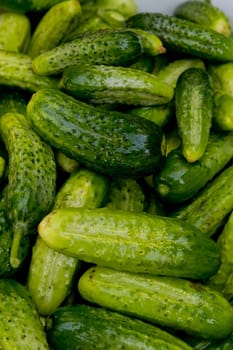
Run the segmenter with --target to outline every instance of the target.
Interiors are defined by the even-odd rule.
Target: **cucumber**
[[[152,173],[160,164],[162,158],[161,147],[163,136],[162,130],[155,124],[143,118],[124,114],[119,112],[102,110],[81,102],[56,89],[42,89],[33,95],[27,106],[27,116],[31,121],[36,132],[44,138],[49,144],[63,152],[67,156],[78,161],[86,167],[90,168],[95,171],[107,174],[131,176],[135,175]],[[105,152],[102,151],[104,146]]]
[[[7,150],[9,158],[8,181],[6,196],[6,206],[7,218],[11,224],[11,228],[14,236],[11,251],[10,262],[13,267],[17,267],[21,262],[18,253],[19,247],[24,236],[36,232],[36,226],[44,215],[48,213],[52,206],[54,199],[56,187],[56,168],[54,156],[52,149],[36,133],[32,128],[28,119],[22,114],[10,112],[0,117],[0,133]]]
[[[28,53],[32,58],[59,45],[66,33],[76,26],[80,18],[81,14],[81,7],[79,1],[75,0],[66,0],[51,7],[45,14],[41,19],[37,25],[29,45]]]
[[[48,324],[47,331],[49,344],[54,348],[58,350],[71,350],[75,349],[92,350],[98,346],[98,349],[114,349],[137,350],[145,349],[156,350],[191,350],[191,348],[181,340],[165,331],[153,325],[147,324],[140,320],[134,319],[106,309],[85,305],[77,305],[57,309],[47,324]]]
[[[174,16],[164,15],[166,14],[143,12],[145,13],[139,13],[129,18],[126,22],[127,27],[132,28],[137,28],[149,31],[153,33],[159,37],[167,49],[181,53],[187,54],[208,60],[222,62],[233,61],[233,43],[232,39],[214,31],[206,28],[199,24],[193,23],[187,20],[181,19]]]
[[[213,110],[213,93],[208,74],[202,69],[193,67],[186,70],[179,77],[176,85],[175,100],[175,107],[177,124],[182,143],[182,153],[186,160],[191,163],[195,162],[201,158],[205,152],[209,137],[210,129],[212,124]],[[190,90],[190,85],[193,88]]]
[[[38,11],[46,10],[56,4],[65,0],[9,0],[1,0],[0,7],[0,9],[9,10],[13,10],[17,12],[21,12]]]
[[[205,152],[201,159],[193,164],[188,163],[182,154],[180,150],[174,150],[168,154],[160,172],[154,175],[153,180],[156,191],[160,198],[167,203],[182,203],[187,200],[193,198],[198,192],[202,188],[218,173],[229,163],[233,156],[233,134],[217,134],[211,133]]]
[[[131,66],[130,64],[130,68],[137,69],[146,72],[151,73],[153,72],[154,62],[154,57],[150,55],[146,54],[142,54],[138,59],[139,60],[135,61]]]
[[[206,286],[183,279],[169,277],[149,276],[118,271],[96,266],[88,269],[81,277],[78,282],[78,290],[82,297],[89,302],[111,309],[118,312],[144,320],[169,329],[182,331],[186,333],[206,338],[221,339],[229,335],[233,329],[233,309],[230,303],[219,293]]]
[[[6,113],[10,112],[14,112],[22,114],[26,114],[26,107],[28,102],[28,98],[26,94],[22,91],[20,90],[3,87],[1,88],[0,89],[0,116],[1,116]]]
[[[77,169],[79,168],[79,166],[78,162],[64,155],[61,151],[57,151],[55,155],[56,157],[56,162],[59,168],[63,171],[67,173],[71,173]]]
[[[76,257],[69,257],[51,249],[38,237],[33,248],[27,280],[27,287],[37,307],[38,311],[41,315],[48,315],[54,312],[62,303],[68,295],[71,289],[75,274],[79,268],[80,264]],[[103,205],[108,189],[108,181],[105,177],[85,169],[79,169],[71,174],[57,193],[54,203],[54,208],[75,207],[80,207],[84,206],[90,208],[94,208]]]
[[[171,101],[174,95],[174,91],[173,88],[159,80],[157,77],[152,74],[131,68],[127,67],[119,67],[99,65],[91,65],[81,64],[66,69],[63,73],[62,78],[59,83],[59,87],[68,94],[72,95],[78,99],[94,104],[115,103],[126,105],[137,105],[142,106],[159,105],[167,103]]]
[[[177,17],[185,19],[199,24],[220,33],[224,35],[229,36],[231,32],[231,25],[229,19],[225,13],[217,7],[213,5],[210,1],[205,1],[189,0],[185,1],[175,8],[174,15]]]
[[[216,94],[215,98],[214,99],[213,122],[213,128],[214,128],[219,131],[233,131],[233,95],[223,94]]]
[[[31,24],[29,19],[26,15],[22,14],[15,13],[9,12],[4,13],[0,13],[0,49],[3,50],[15,52],[26,52],[27,50],[28,43],[31,38]]]
[[[133,115],[137,115],[149,120],[153,122],[162,128],[164,128],[168,123],[172,117],[173,113],[173,103],[167,103],[162,105],[154,106],[134,107],[127,111],[129,113]]]
[[[43,88],[56,88],[58,85],[58,79],[55,77],[51,77],[39,76],[33,72],[31,65],[32,63],[31,58],[26,54],[12,52],[0,50],[0,85],[18,88],[26,90],[33,92]]]
[[[232,82],[233,74],[233,64],[232,62],[228,62],[226,63],[216,64],[212,64],[208,65],[208,72],[211,82],[213,90],[215,95],[219,95],[226,94],[232,96],[233,96],[233,86]]]
[[[226,168],[221,172],[187,205],[173,212],[171,216],[181,219],[194,226],[205,234],[210,236],[217,232],[217,229],[221,227],[226,219],[228,214],[230,214],[233,209],[233,185],[232,181],[233,171],[233,166],[231,165]]]
[[[32,67],[35,73],[39,75],[46,75],[55,74],[61,72],[66,68],[73,65],[85,63],[97,65],[129,65],[133,63],[144,51],[140,35],[127,29],[115,30],[117,29],[108,29],[97,31],[85,32],[75,39],[71,41],[61,44],[55,48],[41,54],[33,59],[32,63]],[[158,51],[162,49],[159,43]]]
[[[215,242],[190,225],[186,224],[181,220],[139,212],[132,212],[114,209],[102,208],[95,209],[77,208],[62,208],[53,211],[42,219],[38,228],[39,234],[46,244],[53,249],[78,258],[84,261],[120,270],[124,270],[133,272],[182,277],[197,279],[209,277],[217,271],[220,261],[219,251]]]
[[[32,301],[30,296],[25,287],[15,280],[11,279],[0,279],[0,322],[1,326],[0,347],[3,350],[15,349],[34,350],[50,350],[46,339],[46,335],[40,320],[38,313],[34,304]]]
[[[126,18],[133,15],[137,13],[138,8],[137,4],[135,0],[96,0],[96,4],[97,8],[114,10],[118,11],[121,14]]]

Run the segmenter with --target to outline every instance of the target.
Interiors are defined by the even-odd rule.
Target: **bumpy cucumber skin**
[[[79,1],[75,0],[70,0],[68,1],[63,1],[53,6],[47,11],[38,24],[32,36],[29,47],[28,53],[31,57],[35,57],[43,52],[51,49],[57,46],[62,40],[68,30],[72,30],[72,28],[77,26],[78,21],[81,15],[81,7]]]
[[[209,60],[213,60],[222,62],[233,61],[233,43],[231,39],[212,30],[206,28],[198,24],[172,16],[170,16],[158,13],[145,13],[147,12],[137,14],[131,17],[127,21],[127,27],[138,28],[150,31],[158,36],[161,40],[166,48],[182,53],[188,54]]]
[[[220,171],[226,166],[233,156],[233,134],[212,134],[210,136],[205,153],[201,159],[193,164],[188,163],[179,149],[169,153],[161,170],[158,174],[154,176],[153,180],[156,191],[162,200],[169,203],[181,203],[191,198],[202,188]]]
[[[203,285],[183,279],[153,276],[148,276],[117,271],[112,270],[101,267],[92,267],[85,272],[78,281],[78,288],[79,292],[84,299],[92,303],[154,323],[163,326],[178,330],[182,330],[187,333],[206,338],[220,339],[226,337],[232,332],[233,326],[233,310],[231,305],[221,294]]]
[[[32,60],[32,67],[35,73],[41,75],[46,75],[55,74],[61,72],[66,68],[73,65],[85,63],[93,64],[114,65],[128,65],[134,62],[143,52],[143,45],[142,47],[140,36],[131,31],[126,29],[122,30],[105,30],[81,33],[77,39],[61,44],[55,48],[43,53]]]
[[[213,94],[208,75],[203,69],[197,68],[189,68],[182,73],[178,79],[176,86],[175,101],[176,118],[178,126],[178,130],[182,141],[182,152],[187,161],[192,163],[195,162],[201,158],[205,152],[209,137],[213,114]],[[193,89],[189,89],[191,85]]]
[[[6,197],[6,203],[7,215],[12,227],[14,237],[12,249],[12,258],[11,262],[12,266],[16,265],[20,263],[17,258],[18,247],[23,236],[35,232],[36,226],[43,216],[48,213],[52,206],[54,200],[56,187],[56,165],[53,152],[49,145],[46,144],[32,128],[28,119],[22,114],[10,112],[3,115],[0,120],[0,133],[7,149],[9,158],[8,181]]]
[[[77,257],[81,260],[112,268],[134,272],[172,276],[187,277],[198,279],[213,275],[216,271],[220,262],[219,252],[216,243],[211,239],[205,236],[199,231],[179,220],[142,213],[136,213],[113,209],[101,208],[88,210],[83,208],[64,208],[54,210],[40,221],[38,232],[47,245],[53,249],[68,255]]]
[[[60,88],[79,99],[95,104],[112,103],[118,103],[126,105],[143,105],[147,106],[154,105],[158,105],[169,102],[173,99],[174,92],[173,88],[160,80],[152,74],[128,67],[113,67],[100,65],[96,66],[95,65],[81,65],[67,68],[63,73],[62,78],[59,83]]]
[[[21,12],[38,11],[45,10],[62,1],[64,0],[10,0],[12,1],[5,0],[1,0],[0,8],[6,10],[14,10],[17,12]]]
[[[147,324],[140,320],[133,319],[121,314],[107,310],[103,308],[98,308],[86,305],[77,305],[69,307],[64,307],[56,310],[52,317],[48,331],[48,343],[58,350],[71,350],[75,349],[92,350],[97,347],[99,349],[115,349],[140,350],[144,349],[151,350],[192,350],[189,346],[179,339],[165,331],[151,325]]]
[[[54,77],[45,77],[39,76],[33,72],[31,65],[31,58],[26,54],[11,52],[2,50],[0,53],[0,84],[4,86],[15,87],[27,90],[33,92],[43,88],[56,88],[58,85],[58,79]]]
[[[231,165],[226,168],[216,177],[201,191],[199,195],[194,198],[190,203],[172,213],[172,216],[180,219],[185,221],[190,224],[193,225],[204,233],[209,236],[213,235],[217,230],[224,222],[227,216],[233,209],[233,184],[232,180],[233,172],[233,166]]]
[[[31,350],[48,350],[49,348],[43,328],[36,308],[24,286],[19,283],[15,280],[7,279],[0,279],[0,318],[1,328],[0,347],[4,350],[20,349]]]
[[[75,257],[69,257],[51,249],[38,237],[33,249],[28,275],[27,284],[29,290],[40,314],[45,315],[49,315],[55,311],[61,304],[67,296],[70,291],[74,276],[79,267],[79,260]],[[108,191],[108,182],[107,178],[86,169],[79,169],[70,175],[70,176],[57,193],[54,203],[54,208],[65,207],[80,207],[84,206],[90,208],[94,208],[103,205]]]
[[[146,119],[113,111],[112,112],[98,109],[84,103],[82,103],[60,91],[55,89],[42,89],[33,95],[27,106],[27,116],[31,121],[35,130],[51,145],[61,151],[67,156],[76,160],[85,166],[95,171],[109,174],[131,176],[143,174],[150,174],[157,169],[162,159],[161,146],[163,135],[162,129]]]

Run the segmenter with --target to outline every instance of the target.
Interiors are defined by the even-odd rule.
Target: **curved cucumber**
[[[48,315],[54,312],[61,304],[67,296],[70,291],[74,276],[79,266],[79,262],[77,258],[64,255],[51,249],[38,237],[37,241],[33,247],[32,256],[29,269],[27,284],[29,290],[40,314],[44,315]],[[69,207],[80,207],[84,206],[90,208],[94,208],[102,205],[105,199],[108,188],[108,181],[105,177],[85,169],[80,169],[72,173],[57,193],[54,204],[54,208]]]
[[[175,330],[181,330],[187,333],[206,338],[221,339],[229,335],[233,329],[233,310],[231,304],[219,293],[199,283],[195,283],[184,279],[154,276],[148,276],[117,271],[97,266],[88,269],[81,277],[78,282],[78,288],[79,292],[84,299],[90,302],[162,326]]]
[[[141,273],[156,274],[171,276],[189,277],[194,279],[198,279],[213,275],[219,266],[219,254],[216,243],[191,226],[180,220],[139,212],[135,213],[121,210],[102,208],[88,210],[83,208],[64,208],[54,210],[41,221],[38,228],[39,234],[46,244],[53,249],[78,258],[84,261],[94,263],[111,268]]]
[[[201,25],[182,19],[172,16],[156,13],[148,13],[146,12],[137,14],[131,17],[127,21],[127,27],[138,28],[149,31],[157,35],[162,41],[165,47],[172,50],[176,50],[178,52],[195,56],[209,60],[220,61],[220,62],[233,61],[233,43],[232,39],[214,31],[206,28]]]
[[[181,203],[191,198],[202,188],[219,172],[220,172],[233,157],[233,134],[215,134],[211,133],[205,152],[201,159],[193,164],[188,163],[182,155],[181,151],[177,150],[169,153],[163,166],[160,172],[154,176],[153,180],[156,191],[160,197],[160,198],[169,203]]]
[[[86,350],[93,350],[97,343],[100,350],[111,349],[139,350],[143,349],[158,350],[192,350],[189,346],[176,337],[154,326],[147,324],[142,321],[130,318],[124,315],[101,308],[92,307],[84,304],[57,309],[48,323],[48,336],[49,344],[58,350],[71,350],[75,349]]]
[[[52,206],[55,194],[56,178],[56,169],[54,155],[50,147],[36,134],[27,118],[22,114],[10,112],[3,115],[0,119],[0,133],[6,146],[9,157],[8,182],[6,196],[6,206],[7,214],[14,236],[11,252],[11,265],[16,268],[20,263],[18,256],[18,252],[23,236],[31,233],[35,233],[36,226],[43,216],[48,213]]]
[[[67,156],[96,171],[109,174],[130,176],[142,174],[150,174],[159,166],[162,157],[161,150],[163,135],[161,128],[149,121],[140,117],[133,116],[113,111],[111,112],[95,108],[90,105],[81,102],[56,89],[42,89],[33,95],[27,106],[27,115],[36,131],[51,145],[61,151]]]
[[[158,105],[170,102],[173,98],[174,92],[173,88],[160,80],[152,74],[128,67],[113,67],[100,65],[98,66],[88,65],[83,64],[77,66],[71,67],[65,70],[59,83],[59,87],[69,94],[73,95],[77,98],[94,104],[117,103],[128,105],[143,105],[147,106],[154,105]]]
[[[182,73],[178,79],[176,86],[175,101],[176,117],[178,128],[182,143],[182,152],[187,161],[192,163],[200,159],[204,154],[208,142],[210,130],[212,124],[213,108],[213,94],[208,74],[203,69],[197,68],[189,68]],[[191,85],[193,89],[189,89]]]

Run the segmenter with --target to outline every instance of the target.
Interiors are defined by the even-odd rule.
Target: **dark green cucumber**
[[[202,158],[193,164],[188,163],[179,149],[169,153],[161,170],[157,175],[156,173],[153,180],[156,191],[161,199],[166,202],[171,203],[181,203],[193,197],[202,188],[219,172],[226,166],[233,156],[233,134],[215,134],[211,133],[205,152]]]
[[[168,103],[156,106],[152,106],[136,107],[132,108],[127,112],[133,115],[137,115],[149,120],[153,122],[163,128],[167,125],[171,118],[173,113],[173,103]]]
[[[131,17],[127,21],[127,27],[138,28],[149,31],[157,35],[162,41],[165,47],[170,50],[174,50],[177,52],[191,55],[209,60],[219,61],[222,62],[233,61],[233,43],[232,39],[214,31],[206,28],[199,24],[193,23],[189,21],[172,16],[166,15],[165,14],[144,12]]]
[[[98,343],[98,349],[112,349],[139,350],[143,349],[158,350],[192,350],[189,346],[176,337],[157,327],[143,322],[143,321],[131,318],[109,310],[86,305],[78,305],[57,309],[48,322],[47,332],[48,336],[48,341],[51,346],[57,350],[71,350],[75,349],[86,350],[93,350]]]
[[[45,10],[62,1],[64,0],[9,0],[1,0],[0,5],[0,9],[9,10],[13,10],[17,12],[19,12],[40,11]]]
[[[10,112],[0,117],[0,134],[7,149],[9,158],[8,181],[6,196],[6,210],[8,218],[11,224],[11,228],[14,236],[11,252],[10,262],[13,267],[17,267],[20,263],[18,255],[18,250],[24,235],[36,232],[36,227],[38,223],[42,218],[51,208],[54,200],[56,185],[56,166],[53,152],[48,144],[46,144],[32,128],[28,119],[22,114]]]
[[[191,163],[195,162],[201,158],[205,152],[209,137],[210,129],[212,124],[213,110],[213,93],[208,74],[203,69],[197,68],[189,68],[182,73],[179,77],[176,85],[175,100],[176,119],[177,121],[179,134],[182,142],[182,152],[186,160]],[[193,89],[189,89],[191,85]]]
[[[231,31],[231,26],[230,21],[226,14],[221,10],[215,6],[209,1],[188,0],[183,2],[175,8],[174,15],[181,18],[194,22],[211,29],[224,35],[229,36]]]
[[[33,72],[31,64],[32,64],[31,58],[26,54],[11,52],[2,50],[0,53],[0,85],[14,87],[19,88],[33,92],[38,90],[42,88],[56,88],[58,85],[58,79],[54,77],[39,76]]]
[[[190,225],[186,224],[181,220],[139,212],[132,212],[114,209],[102,208],[95,209],[73,208],[62,208],[53,211],[42,219],[38,228],[39,234],[46,244],[53,249],[87,262],[94,263],[111,268],[141,273],[156,274],[171,276],[189,277],[194,279],[198,279],[213,275],[217,271],[220,261],[219,251],[215,242]]]
[[[65,155],[78,161],[85,166],[99,172],[117,175],[129,175],[150,174],[159,166],[162,157],[161,152],[161,145],[163,137],[163,132],[157,125],[143,118],[124,114],[119,112],[102,110],[81,102],[56,89],[42,89],[33,95],[27,106],[27,116],[31,121],[35,130],[51,145],[64,153]]]
[[[78,290],[82,297],[87,301],[155,324],[175,330],[181,330],[187,333],[205,338],[222,339],[229,335],[233,329],[233,309],[230,303],[219,293],[199,283],[195,283],[184,279],[154,276],[148,276],[118,271],[96,266],[88,269],[81,277],[78,282]]]
[[[218,176],[213,179],[189,204],[179,209],[173,213],[173,216],[193,225],[204,233],[210,236],[214,234],[217,230],[224,222],[228,214],[230,214],[233,209],[233,184],[232,180],[233,172],[233,166],[231,165],[218,174]]]
[[[28,47],[28,43],[31,38],[31,24],[29,19],[26,15],[22,14],[15,13],[9,12],[0,13],[0,49],[3,50],[15,52],[26,52]]]
[[[34,58],[32,62],[32,66],[35,73],[41,75],[47,75],[61,72],[66,68],[73,65],[85,63],[97,65],[101,64],[106,65],[121,65],[123,66],[132,64],[144,51],[143,43],[142,43],[140,35],[127,29],[115,30],[107,29],[105,30],[86,32],[82,34],[74,40],[61,44],[55,48],[44,53]],[[158,46],[158,52],[161,48],[161,45]]]
[[[14,112],[22,114],[26,114],[26,108],[28,101],[28,99],[27,95],[23,92],[19,90],[12,88],[14,89],[3,87],[5,88],[0,88],[0,116],[6,113],[10,112]]]
[[[150,55],[146,54],[142,54],[138,59],[139,60],[135,61],[132,65],[130,65],[131,68],[140,70],[146,72],[151,73],[153,72],[154,62],[154,57]]]
[[[32,350],[49,350],[49,348],[44,330],[34,303],[32,302],[31,297],[25,287],[15,280],[11,279],[0,279],[0,322],[1,326],[0,347],[3,350],[17,349]]]
[[[33,33],[28,50],[28,54],[33,57],[37,56],[43,52],[51,49],[59,45],[66,33],[76,26],[80,18],[81,14],[81,7],[79,1],[75,0],[67,0],[57,4],[51,7],[45,14],[41,19]]]
[[[172,87],[160,80],[152,74],[128,67],[119,67],[99,65],[91,65],[81,64],[66,69],[63,73],[62,78],[59,83],[59,87],[67,93],[74,96],[78,99],[86,101],[93,104],[116,103],[127,105],[137,105],[142,106],[159,105],[167,103],[171,101],[174,95],[174,91]]]
[[[80,265],[77,257],[69,257],[49,248],[38,236],[38,238],[33,248],[27,281],[27,286],[40,314],[44,315],[48,315],[54,312],[61,304],[70,292],[74,277]],[[84,206],[90,208],[102,206],[106,198],[108,189],[108,181],[105,177],[85,169],[80,169],[71,174],[57,193],[54,203],[54,208],[75,207],[80,207]]]

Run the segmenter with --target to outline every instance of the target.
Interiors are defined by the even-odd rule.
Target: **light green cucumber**
[[[129,113],[134,115],[138,115],[151,121],[163,128],[167,125],[171,118],[173,114],[173,103],[167,103],[162,105],[152,106],[134,107],[127,111]]]
[[[15,52],[26,52],[28,48],[28,43],[31,38],[31,24],[29,19],[26,15],[12,12],[4,12],[0,14],[0,49],[3,50]]]
[[[205,152],[209,137],[213,114],[213,93],[208,75],[203,69],[197,68],[189,68],[182,73],[179,77],[176,85],[175,100],[175,111],[179,134],[182,142],[182,151],[183,155],[188,162],[193,163],[200,159]],[[191,85],[193,89],[189,89]]]
[[[158,274],[170,276],[185,277],[196,279],[204,278],[212,275],[216,272],[219,265],[219,253],[216,243],[194,227],[185,223],[181,220],[139,212],[134,212],[105,208],[90,209],[84,208],[61,208],[53,211],[42,219],[38,228],[39,234],[46,244],[53,249],[65,254],[76,257],[84,261],[120,270],[124,270],[139,273]]]
[[[38,237],[36,242],[33,247],[32,256],[30,263],[27,281],[27,286],[40,314],[43,315],[48,315],[54,312],[61,304],[69,294],[75,274],[79,267],[79,260],[75,257],[69,257],[50,248],[45,244],[43,240]],[[103,176],[85,169],[79,169],[71,174],[57,193],[54,204],[54,208],[75,207],[83,207],[94,208],[103,205],[106,198],[108,187],[108,180]]]
[[[1,326],[0,349],[5,350],[21,349],[28,350],[50,350],[46,339],[46,335],[41,322],[35,305],[32,300],[30,295],[24,286],[15,280],[11,279],[0,279],[0,322]]]
[[[186,333],[206,338],[221,339],[229,335],[233,329],[233,309],[230,303],[219,293],[202,284],[189,281],[184,279],[156,276],[146,276],[142,274],[136,274],[113,270],[97,266],[88,269],[81,277],[78,282],[78,290],[84,300],[115,311],[141,319],[172,330],[180,330]]]
[[[67,93],[74,96],[78,99],[86,101],[93,104],[116,103],[127,105],[138,105],[145,106],[166,104],[171,101],[174,95],[174,91],[172,87],[164,83],[152,74],[131,68],[127,67],[119,67],[99,65],[87,65],[83,64],[67,68],[63,73],[62,78],[59,83],[59,87]]]
[[[221,131],[233,131],[233,93],[232,95],[226,94],[216,94],[214,98],[213,120],[213,127],[218,130]]]
[[[43,141],[37,133],[33,130],[29,121],[25,115],[13,112],[9,112],[0,117],[0,133],[7,150],[9,159],[8,182],[6,196],[6,213],[14,236],[10,256],[10,262],[13,267],[18,267],[21,261],[18,255],[19,248],[24,236],[31,234],[35,234],[37,225],[44,215],[48,213],[53,204],[56,187],[56,166],[53,152],[49,145]]]
[[[233,75],[233,64],[232,62],[229,62],[225,63],[221,63],[209,64],[208,67],[208,72],[211,82],[214,93],[215,94],[220,94],[218,95],[226,94],[232,96],[233,96],[233,85],[232,81]]]
[[[56,160],[58,167],[59,168],[63,171],[67,173],[71,173],[74,171],[79,168],[79,164],[77,161],[70,158],[64,155],[61,151],[57,151],[55,155],[56,156]]]
[[[75,349],[86,350],[93,350],[98,343],[98,350],[112,349],[139,350],[145,349],[152,350],[191,350],[191,348],[181,340],[165,331],[149,324],[106,309],[85,305],[86,304],[67,307],[63,307],[55,311],[48,323],[48,340],[51,346],[58,350],[71,350]]]
[[[59,3],[53,6],[47,11],[38,24],[32,36],[28,50],[28,54],[32,57],[34,57],[59,45],[66,33],[76,26],[79,21],[81,14],[81,8],[80,4],[78,0],[67,0]]]
[[[11,52],[2,50],[0,53],[0,85],[19,88],[33,92],[43,88],[56,88],[58,85],[58,79],[54,77],[39,76],[33,72],[31,64],[32,64],[31,58],[26,54]]]

